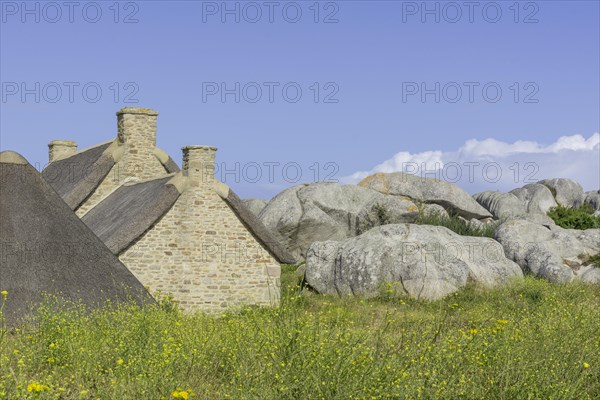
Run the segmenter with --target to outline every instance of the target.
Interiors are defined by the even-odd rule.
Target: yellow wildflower
[[[0,294],[2,295],[3,299],[6,299],[8,295],[8,292],[5,290],[1,291]]]
[[[171,393],[171,394],[173,398],[187,400],[192,396],[193,396],[193,393],[191,389],[186,390],[188,391],[184,391],[176,390]]]
[[[49,389],[50,388],[46,385],[41,384],[36,382],[31,382],[27,387],[27,392],[32,393],[38,393]]]
[[[584,368],[589,368],[590,366],[591,365],[586,362],[584,362],[583,365]]]

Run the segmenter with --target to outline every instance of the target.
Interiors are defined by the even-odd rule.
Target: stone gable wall
[[[185,190],[171,210],[136,242],[118,257],[153,294],[157,291],[171,293],[184,310],[218,312],[248,304],[269,306],[279,304],[280,288],[280,264],[260,244],[246,228],[227,204],[208,184]]]

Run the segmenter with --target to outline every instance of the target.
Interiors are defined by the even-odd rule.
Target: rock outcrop
[[[436,215],[439,217],[445,218],[449,218],[449,215],[445,208],[437,204],[425,204],[422,206],[421,213],[424,215]]]
[[[556,225],[545,226],[524,220],[510,220],[499,226],[494,235],[495,239],[504,247],[506,257],[511,259],[521,266],[524,271],[556,283],[568,282],[579,276],[583,281],[591,282],[597,279],[599,271],[586,260],[600,251],[600,229],[579,230],[562,228]]]
[[[443,206],[446,210],[468,219],[476,218],[477,219],[491,217],[492,214],[475,201],[469,194],[457,186],[447,182],[431,178],[425,178],[401,172],[395,172],[393,173],[377,173],[366,178],[359,183],[360,186],[378,191],[385,194],[401,196],[405,196],[417,201],[436,204]]]
[[[600,211],[600,190],[596,190],[594,191],[590,191],[585,193],[584,200],[584,204],[586,204],[590,206],[596,211]]]
[[[485,286],[495,286],[506,282],[512,278],[522,277],[522,270],[518,265],[504,256],[504,252],[499,243],[489,238],[459,236],[445,227],[407,224],[393,224],[374,228],[359,236],[341,241],[314,242],[309,248],[306,261],[306,283],[320,293],[345,295],[351,294],[369,297],[379,295],[384,284],[395,284],[407,294],[415,298],[433,300],[441,298],[464,287],[469,280]]]
[[[486,209],[491,212],[494,217],[498,219],[506,219],[512,217],[523,217],[527,212],[525,203],[513,194],[509,193],[486,191],[473,195],[473,198]]]
[[[251,199],[245,199],[242,201],[246,208],[256,216],[258,216],[260,213],[268,203],[268,201],[267,200],[257,199],[249,198]]]
[[[269,202],[259,215],[259,218],[267,228],[277,232],[287,241],[287,249],[296,257],[304,257],[308,248],[314,241],[341,240],[355,236],[381,223],[392,223],[413,222],[418,215],[418,207],[409,199],[397,196],[388,196],[373,190],[353,185],[342,185],[334,183],[316,183],[292,187],[280,193]]]
[[[537,182],[546,186],[552,190],[557,203],[566,207],[578,207],[583,203],[584,195],[582,186],[574,180],[562,178],[555,178],[553,179],[547,179]]]
[[[550,209],[555,207],[558,205],[552,193],[548,187],[539,183],[534,184],[528,184],[520,188],[515,189],[510,192],[518,198],[523,201],[526,206],[527,212],[533,214],[546,214]]]

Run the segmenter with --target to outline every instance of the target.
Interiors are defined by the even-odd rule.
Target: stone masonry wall
[[[275,305],[279,303],[280,267],[276,260],[261,246],[217,193],[208,191],[197,190],[184,192],[172,208],[152,229],[118,257],[144,285],[150,288],[151,293],[158,291],[172,294],[177,302],[186,310],[219,311],[244,304]]]
[[[159,290],[173,295],[175,300],[185,309],[217,312],[247,304],[266,305],[279,305],[280,283],[280,265],[258,242],[214,189],[213,183],[198,176],[198,165],[185,158],[184,164],[189,186],[182,194],[170,211],[136,242],[121,254],[119,258],[152,293]],[[207,162],[214,166],[214,154],[210,162],[209,148]],[[194,155],[196,162],[202,162],[199,153]]]

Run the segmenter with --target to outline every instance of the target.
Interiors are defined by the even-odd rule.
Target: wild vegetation
[[[421,212],[414,223],[425,225],[443,226],[451,230],[460,235],[466,236],[470,236],[493,237],[494,232],[500,222],[478,225],[474,224],[461,218],[457,215],[451,213],[447,216],[437,213],[425,213]]]
[[[596,228],[600,228],[600,216],[594,216],[594,210],[588,203],[581,206],[572,208],[559,205],[548,212],[548,216],[554,220],[556,224],[564,228],[571,229],[580,229],[580,230]]]
[[[576,284],[556,285],[531,277],[494,290],[484,290],[471,286],[443,300],[427,303],[405,297],[393,282],[381,288],[381,296],[373,299],[322,296],[299,290],[299,277],[289,265],[283,273],[282,305],[277,309],[251,308],[216,316],[182,314],[170,300],[164,299],[156,306],[115,305],[91,312],[77,304],[57,309],[57,301],[50,299],[38,309],[34,320],[13,330],[3,325],[0,331],[0,399],[213,399],[228,398],[273,399],[384,399],[389,398],[484,399],[600,399],[600,325],[598,321],[600,291],[598,286]],[[10,301],[10,293],[5,293],[2,301]]]
[[[493,237],[494,231],[500,222],[477,225],[459,217],[458,215],[451,213],[447,216],[440,213],[433,212],[427,213],[423,212],[423,204],[420,204],[420,211],[415,223],[425,225],[443,226],[451,230],[460,235],[467,236]],[[361,234],[377,226],[393,223],[389,210],[383,205],[378,203],[373,205],[366,217],[361,223],[358,228],[358,233]]]

